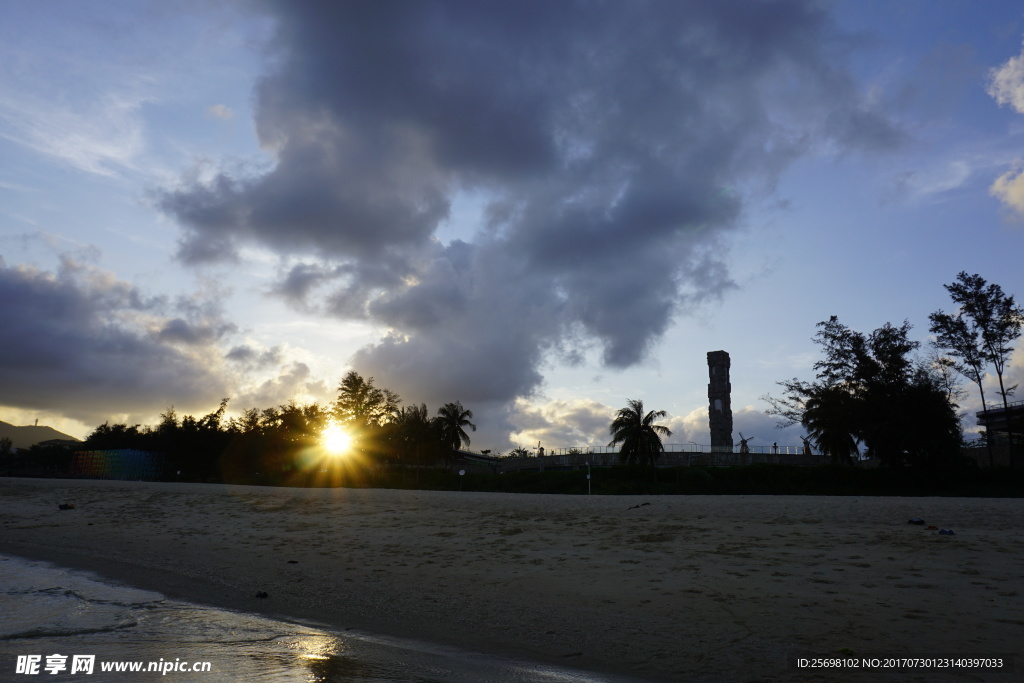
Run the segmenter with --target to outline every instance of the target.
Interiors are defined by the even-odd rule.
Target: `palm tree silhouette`
[[[433,427],[425,404],[402,407],[398,413],[395,422],[396,439],[400,445],[403,457],[417,465],[427,464],[431,456],[436,456],[436,431]]]
[[[621,443],[620,461],[628,463],[653,464],[664,448],[660,435],[671,436],[672,432],[665,426],[653,424],[656,419],[666,417],[667,413],[663,410],[644,413],[644,406],[641,400],[628,399],[626,407],[619,410],[610,426],[611,442],[607,445],[614,446]]]
[[[469,445],[471,441],[463,427],[468,427],[475,431],[477,427],[470,421],[473,416],[472,411],[464,408],[459,401],[447,403],[438,410],[438,416],[436,420],[439,426],[442,444],[448,451],[451,458],[455,459],[455,452],[460,449],[463,444]]]

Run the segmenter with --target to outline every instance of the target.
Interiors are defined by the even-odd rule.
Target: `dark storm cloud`
[[[495,247],[478,247],[456,241],[436,255],[421,281],[372,302],[370,312],[395,328],[414,330],[415,334],[393,334],[358,353],[354,365],[383,380],[411,401],[437,403],[454,400],[466,402],[503,404],[510,397],[529,394],[542,378],[537,368],[551,339],[561,336],[565,324],[564,305],[550,296],[548,280],[529,277],[516,260]]]
[[[276,167],[261,175],[234,176],[224,171],[208,182],[189,180],[163,193],[159,202],[185,229],[179,257],[188,262],[223,259],[248,240],[304,262],[290,269],[276,291],[286,298],[342,316],[386,323],[394,332],[358,354],[356,365],[411,398],[475,399],[497,407],[537,389],[544,354],[577,339],[601,343],[606,364],[623,367],[639,361],[679,313],[732,287],[722,253],[722,232],[739,224],[749,194],[771,190],[780,171],[800,155],[817,148],[874,149],[899,142],[901,133],[857,91],[841,63],[845,42],[819,4],[801,0],[709,2],[304,2],[257,2],[277,21],[275,67],[257,86],[256,128],[262,145],[276,156]],[[439,244],[435,237],[460,191],[484,198],[486,220],[471,243]]]
[[[344,273],[343,269],[325,267],[319,264],[300,263],[292,266],[283,278],[276,283],[271,290],[271,294],[282,298],[296,306],[304,306],[312,293],[323,284],[332,282]]]
[[[259,368],[265,368],[273,366],[279,366],[283,360],[282,350],[280,346],[276,346],[269,349],[259,350],[247,344],[243,344],[231,348],[225,356],[226,359],[243,365],[248,367]]]
[[[236,331],[236,326],[230,323],[191,322],[181,318],[175,318],[165,322],[161,328],[157,336],[160,341],[174,342],[192,345],[207,345],[219,340],[226,335]]]
[[[170,304],[165,300],[145,297],[137,288],[92,267],[64,258],[56,274],[25,266],[8,267],[0,259],[0,317],[3,321],[3,332],[0,336],[0,405],[57,410],[73,418],[96,424],[124,411],[127,404],[138,413],[161,409],[172,403],[213,402],[221,398],[225,383],[218,380],[217,361],[219,354],[211,344],[234,326],[210,319],[167,318],[163,311],[189,309],[189,303]]]

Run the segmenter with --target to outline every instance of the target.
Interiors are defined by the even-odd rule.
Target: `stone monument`
[[[732,434],[733,424],[731,407],[730,358],[728,353],[720,350],[707,353],[710,381],[708,387],[711,452],[732,452],[734,446]]]

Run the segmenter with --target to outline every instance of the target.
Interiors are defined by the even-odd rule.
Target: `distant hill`
[[[11,438],[13,448],[26,449],[37,443],[54,439],[78,441],[81,440],[46,426],[15,426],[0,420],[0,438]]]

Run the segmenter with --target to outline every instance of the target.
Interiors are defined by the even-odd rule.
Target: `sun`
[[[351,438],[338,423],[330,422],[323,431],[321,437],[321,441],[324,448],[330,455],[339,455],[347,451],[351,444]]]

